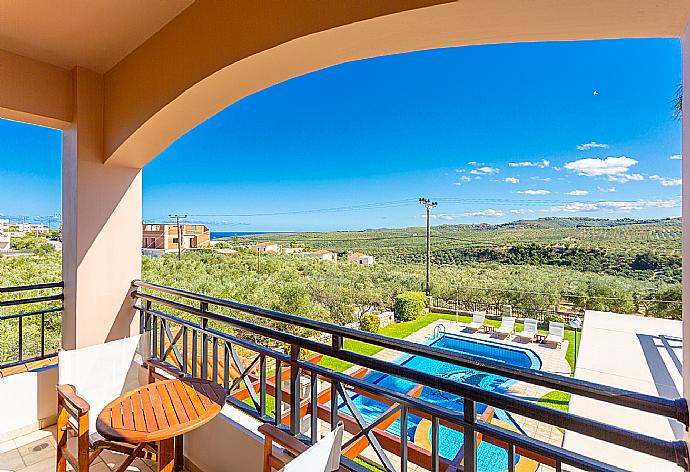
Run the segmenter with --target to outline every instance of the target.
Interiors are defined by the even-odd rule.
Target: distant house
[[[298,253],[301,255],[307,257],[315,258],[321,260],[328,261],[337,262],[337,255],[329,251],[323,250],[319,250],[315,251],[311,251]]]
[[[179,243],[178,227],[174,224],[143,224],[143,240],[142,245],[143,249],[165,251],[178,251]],[[210,247],[210,229],[204,225],[196,224],[181,224],[182,242],[182,249],[186,249],[205,248]]]
[[[305,249],[301,247],[283,247],[281,251],[285,254],[295,254],[302,253]]]
[[[253,245],[251,245],[250,248],[255,251],[262,253],[277,254],[281,251],[281,247],[277,244],[273,242],[264,242]]]
[[[9,233],[9,219],[4,219],[0,218],[0,233]]]
[[[353,263],[364,265],[374,265],[375,261],[374,256],[368,255],[359,252],[355,252],[348,255],[348,262]]]
[[[10,251],[11,247],[11,237],[10,233],[4,233],[0,232],[0,252],[5,252]]]
[[[17,233],[37,233],[35,232],[42,233],[50,231],[46,225],[38,224],[22,223],[14,225]]]
[[[232,249],[215,249],[214,252],[221,255],[239,255],[240,253],[239,251]]]

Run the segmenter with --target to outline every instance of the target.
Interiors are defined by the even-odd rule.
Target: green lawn
[[[379,330],[379,334],[390,337],[400,339],[404,338],[433,322],[440,320],[456,320],[456,315],[437,313],[431,313],[409,322],[394,323]],[[348,339],[344,341],[344,348],[364,355],[371,356],[377,353],[383,349],[381,347],[358,341]],[[347,369],[353,365],[351,363],[325,356],[318,365],[341,372]],[[572,372],[574,364],[574,338],[575,332],[571,330],[565,330],[565,338],[569,343],[566,354],[566,358],[570,365]],[[471,321],[471,317],[467,315],[459,315],[458,321],[467,323]],[[500,320],[487,320],[487,323],[497,327],[500,325]],[[516,331],[522,330],[522,323],[516,323]],[[548,330],[539,330],[545,334]],[[578,348],[580,334],[578,331]]]
[[[569,407],[570,393],[553,390],[555,391],[550,392],[539,399],[538,404],[551,408],[561,410],[567,412]]]
[[[408,322],[394,323],[380,329],[378,333],[379,334],[393,338],[402,339],[410,335],[431,323],[440,319],[451,319],[451,315],[436,313],[431,313]],[[346,339],[344,342],[344,348],[368,356],[373,356],[384,348],[355,340]],[[326,356],[318,364],[318,365],[337,371],[341,372],[349,368],[354,364]]]

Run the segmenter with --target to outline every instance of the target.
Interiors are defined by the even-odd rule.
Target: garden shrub
[[[565,323],[564,319],[562,316],[554,314],[549,313],[544,315],[544,320],[541,324],[546,328],[548,328],[550,322],[556,322]]]
[[[427,298],[424,292],[403,292],[395,298],[395,311],[397,320],[402,322],[407,321],[411,321],[417,318],[421,314],[427,303]]]
[[[380,320],[377,314],[366,314],[361,317],[359,323],[360,330],[375,333],[379,331],[380,325]]]
[[[300,349],[300,360],[305,360],[309,357],[311,353],[308,350],[304,349]],[[283,350],[286,355],[290,356],[291,354],[291,344],[286,342],[283,346]]]

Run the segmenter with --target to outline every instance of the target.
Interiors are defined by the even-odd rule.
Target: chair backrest
[[[72,350],[60,351],[58,366],[59,384],[70,384],[74,386],[78,395],[90,404],[89,424],[90,435],[96,431],[95,426],[98,414],[109,403],[123,394],[140,386],[141,365],[144,360],[149,359],[146,338],[142,335],[130,337],[84,348]]]
[[[564,337],[564,323],[558,322],[550,322],[549,325],[549,334],[560,337]]]
[[[523,331],[531,333],[536,333],[538,328],[538,321],[539,320],[526,318],[524,321],[524,324]]]
[[[502,317],[501,326],[501,328],[504,328],[513,329],[515,325],[515,317]]]
[[[304,471],[325,472],[330,472],[337,471],[340,466],[340,462],[343,432],[343,425],[339,424],[336,429],[294,459],[282,468],[280,472],[300,472]]]
[[[473,312],[473,319],[472,321],[476,323],[484,323],[486,314],[486,312]]]

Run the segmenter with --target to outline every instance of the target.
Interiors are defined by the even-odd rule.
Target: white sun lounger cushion
[[[498,333],[510,333],[514,331],[515,327],[515,318],[513,317],[503,317],[501,322],[501,326],[495,331]]]
[[[279,471],[282,472],[304,472],[308,471],[319,472],[330,472],[337,471],[340,466],[340,462],[343,431],[343,425],[339,424],[337,428],[290,462]]]

